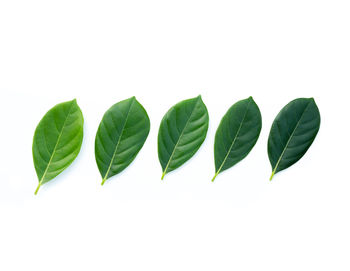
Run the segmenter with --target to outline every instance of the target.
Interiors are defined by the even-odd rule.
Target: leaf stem
[[[275,170],[274,169],[271,175],[270,180],[271,182],[275,174]]]
[[[162,174],[161,180],[163,180],[166,173],[166,172],[165,170]]]
[[[103,186],[106,180],[106,178],[103,178],[101,185],[102,186]]]
[[[41,182],[40,181],[36,189],[34,194],[37,195],[38,192],[41,186]]]
[[[214,182],[215,178],[218,176],[219,172],[220,171],[216,172],[214,176],[211,181]]]

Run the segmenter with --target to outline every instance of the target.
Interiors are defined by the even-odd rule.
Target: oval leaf
[[[216,132],[215,138],[214,149],[215,167],[216,173],[212,180],[213,182],[219,173],[231,167],[246,157],[249,153],[256,143],[259,137],[262,125],[261,114],[259,108],[251,96],[249,98],[238,102],[231,106],[222,119]]]
[[[208,128],[209,118],[207,109],[200,96],[196,97],[196,98],[185,100],[175,105],[166,113],[161,122],[158,135],[158,152],[159,160],[163,170],[162,179],[164,178],[165,174],[179,167],[192,157],[198,150],[205,139]]]
[[[39,123],[35,131],[32,150],[35,169],[39,180],[39,184],[35,192],[36,195],[41,185],[53,179],[71,164],[77,156],[81,148],[83,137],[83,115],[75,99],[71,101],[58,104],[46,113]]]
[[[272,125],[268,141],[268,153],[273,172],[272,173],[270,180],[272,180],[274,174],[289,167],[301,159],[313,142],[319,130],[320,124],[320,114],[317,106],[313,98],[300,98],[290,102],[279,112]]]
[[[145,142],[150,130],[150,121],[146,111],[138,101],[133,97],[117,103],[106,111],[100,124],[96,135],[95,144],[95,156],[98,168],[102,177],[102,185],[109,178],[121,172],[133,161]]]

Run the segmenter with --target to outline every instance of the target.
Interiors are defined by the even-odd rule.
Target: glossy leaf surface
[[[249,98],[238,102],[231,106],[222,119],[216,132],[214,147],[215,169],[216,172],[212,182],[219,173],[233,166],[246,157],[256,143],[259,137],[262,125],[261,112],[251,96]]]
[[[200,96],[196,97],[196,98],[185,100],[175,105],[166,113],[161,122],[158,135],[158,152],[159,160],[163,170],[162,179],[163,179],[166,173],[170,172],[179,167],[191,158],[198,150],[205,139],[208,130],[209,118],[207,109]]]
[[[145,142],[150,130],[150,121],[146,111],[138,101],[133,97],[117,103],[106,111],[100,124],[96,135],[95,144],[95,156],[98,168],[102,177],[102,185],[109,178],[119,173],[123,170],[133,161]]]
[[[274,175],[274,174],[289,167],[298,161],[307,151],[313,142],[319,130],[320,124],[320,114],[317,106],[313,98],[300,98],[290,102],[279,112],[272,125],[268,141],[268,153],[273,172],[270,179],[271,181]]]
[[[39,184],[35,192],[36,195],[41,185],[53,179],[72,163],[77,156],[81,148],[83,137],[83,122],[84,122],[82,113],[75,99],[71,101],[62,103],[57,105],[46,113],[39,123],[35,131],[32,150],[35,169],[39,180]]]

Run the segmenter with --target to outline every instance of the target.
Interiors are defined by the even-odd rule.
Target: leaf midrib
[[[61,130],[57,139],[57,141],[54,148],[47,166],[41,179],[39,182],[39,186],[40,185],[42,184],[45,177],[47,173],[49,168],[51,165],[53,158],[54,157],[58,146],[62,135],[65,128],[66,124],[68,118],[71,113],[71,112],[73,105],[73,101],[70,107],[69,111],[66,117]]]
[[[292,138],[293,138],[294,134],[296,131],[306,111],[310,105],[311,103],[311,101],[310,100],[307,106],[306,106],[295,127],[293,130],[293,131],[289,137],[289,138],[278,160],[273,170],[272,175],[270,179],[271,180],[274,174],[275,174],[278,167],[280,163],[281,162],[285,152],[287,150],[288,146],[289,145]]]
[[[222,168],[226,162],[227,159],[237,139],[244,122],[245,119],[248,111],[248,108],[251,102],[251,100],[248,101],[250,102],[248,102],[244,116],[240,124],[239,128],[233,141],[224,159],[219,168],[215,174],[216,175],[218,175],[220,172]]]
[[[176,144],[175,145],[171,155],[166,166],[165,170],[163,172],[161,180],[162,179],[163,179],[166,173],[174,155],[177,147],[178,147],[178,145],[181,140],[182,136],[183,136],[189,122],[192,117],[193,113],[194,112],[199,100],[200,100],[199,97],[198,97],[196,102],[190,115],[179,137]]]
[[[106,173],[103,179],[102,184],[107,180],[109,172],[110,172],[111,168],[112,165],[116,155],[120,142],[123,135],[124,130],[129,116],[131,109],[134,103],[135,99],[133,99],[130,105],[124,122],[121,132],[112,157],[108,168]]]

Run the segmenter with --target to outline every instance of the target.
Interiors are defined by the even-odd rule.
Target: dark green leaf
[[[198,150],[205,139],[208,128],[209,118],[207,109],[200,96],[196,97],[196,98],[185,100],[175,105],[166,113],[161,122],[158,135],[158,156],[163,170],[162,179],[164,178],[165,174],[179,167],[192,157]]]
[[[57,105],[47,112],[38,125],[35,131],[33,142],[33,158],[36,171],[39,180],[39,184],[35,192],[36,195],[41,185],[51,180],[59,174],[71,164],[77,156],[81,148],[83,137],[83,115],[75,99],[71,101],[62,103]]]
[[[214,178],[211,180],[213,181],[219,173],[231,167],[246,157],[257,142],[260,134],[262,123],[260,110],[251,96],[248,99],[242,100],[232,105],[222,119],[217,130],[215,137],[214,149],[215,165],[216,172]]]
[[[95,144],[95,156],[98,167],[102,177],[102,185],[109,178],[121,172],[133,161],[145,142],[149,133],[150,127],[150,121],[146,111],[141,104],[134,97],[117,103],[106,111],[100,124],[96,135]]]
[[[268,153],[273,172],[270,179],[271,181],[274,175],[274,174],[289,167],[301,159],[313,142],[319,130],[320,124],[320,114],[317,106],[313,98],[299,98],[289,103],[279,112],[272,125],[268,141]]]

